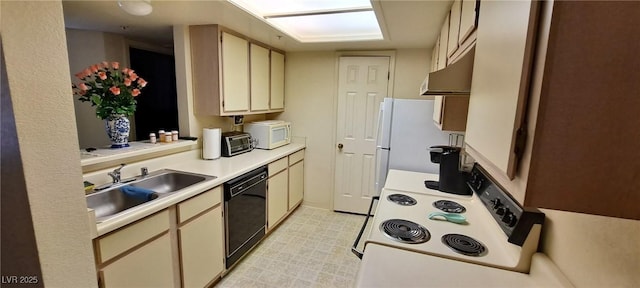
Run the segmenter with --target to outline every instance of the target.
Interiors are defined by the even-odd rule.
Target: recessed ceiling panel
[[[356,12],[332,14],[327,14],[307,16],[289,17],[271,18],[266,21],[303,42],[353,41],[366,40],[379,40],[383,39],[376,17],[373,11],[368,11],[364,12]]]
[[[227,0],[235,5],[262,19],[269,24],[303,43],[314,42],[338,42],[372,40],[382,40],[383,36],[374,11],[369,0],[246,0]]]
[[[259,14],[259,15],[264,16],[286,14],[305,13],[321,11],[343,10],[347,9],[370,8],[372,7],[369,0],[228,0],[231,2]]]

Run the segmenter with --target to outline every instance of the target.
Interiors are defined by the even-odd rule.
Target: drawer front
[[[124,228],[100,238],[97,240],[97,244],[99,253],[99,262],[103,263],[143,242],[159,234],[168,230],[170,224],[169,213],[167,209],[146,218],[139,222],[129,225]]]
[[[304,159],[304,154],[305,150],[304,149],[289,155],[289,166],[290,166]]]
[[[276,174],[281,171],[286,169],[288,165],[287,161],[287,157],[284,157],[280,159],[269,164],[268,165],[268,170],[269,176],[272,176]]]
[[[178,204],[178,214],[179,224],[210,208],[213,207],[221,202],[222,189],[221,185],[199,195],[184,201]]]

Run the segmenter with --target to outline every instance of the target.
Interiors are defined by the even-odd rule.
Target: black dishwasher
[[[225,226],[226,238],[226,268],[230,267],[261,240],[265,234],[266,220],[266,195],[267,167],[264,166],[224,183]]]

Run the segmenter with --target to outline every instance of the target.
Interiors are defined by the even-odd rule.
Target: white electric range
[[[377,207],[368,234],[363,236],[365,254],[368,245],[375,244],[453,260],[525,273],[529,271],[532,255],[536,252],[544,215],[536,209],[523,209],[506,193],[491,180],[481,167],[475,165],[471,173],[468,183],[472,195],[456,195],[425,188],[424,180],[437,180],[437,175],[394,170],[390,170],[387,180],[379,198]],[[463,217],[464,221],[456,223],[444,220],[444,215],[456,219]],[[362,256],[354,247],[354,254]]]

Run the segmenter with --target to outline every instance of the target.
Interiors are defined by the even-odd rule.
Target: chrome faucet
[[[114,171],[108,173],[108,174],[112,179],[112,184],[120,183],[121,181],[121,169],[127,164],[123,163],[121,163],[119,168],[114,169]]]
[[[148,173],[148,168],[146,167],[142,167],[141,170],[141,177],[143,177],[148,176],[149,172]]]

